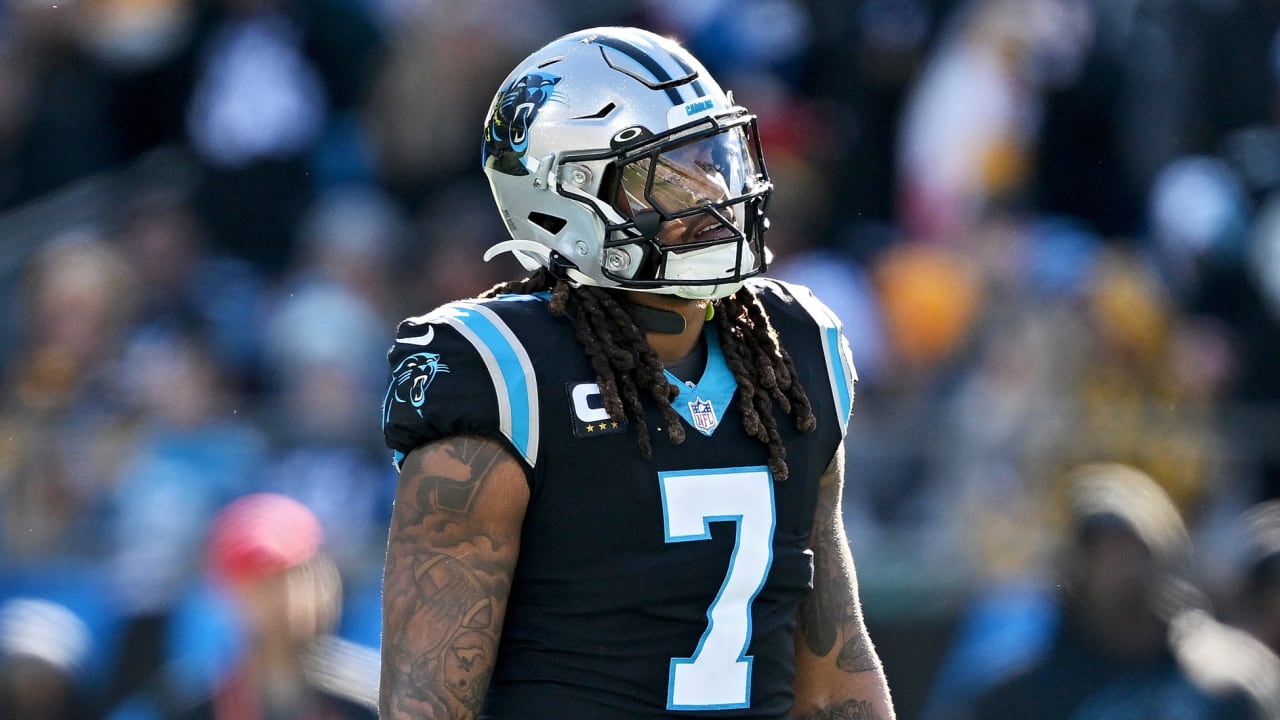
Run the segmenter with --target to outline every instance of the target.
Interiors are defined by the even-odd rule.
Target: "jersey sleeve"
[[[824,359],[828,383],[840,425],[842,435],[847,434],[857,377],[851,349],[839,319],[831,309],[804,286],[770,279],[760,279],[760,286],[769,290],[787,306],[795,306],[815,324]]]
[[[413,449],[428,442],[456,435],[475,435],[493,439],[501,443],[530,470],[538,452],[537,389],[531,361],[516,335],[493,309],[480,302],[454,302],[428,314],[403,321],[388,356],[391,372],[383,406],[383,427],[385,443],[393,452],[397,465]]]

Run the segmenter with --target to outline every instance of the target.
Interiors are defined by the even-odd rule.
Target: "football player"
[[[669,717],[798,718],[893,718],[886,678],[866,631],[841,514],[842,450],[856,377],[839,322],[805,288],[764,279],[766,208],[771,192],[754,117],[725,93],[692,55],[671,40],[633,28],[597,28],[561,37],[530,55],[502,83],[484,123],[483,161],[494,197],[511,237],[485,254],[513,253],[530,275],[402,322],[390,358],[392,374],[384,405],[384,435],[401,469],[385,568],[381,708],[383,718],[578,718],[598,720]]]

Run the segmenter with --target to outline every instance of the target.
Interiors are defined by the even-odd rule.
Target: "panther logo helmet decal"
[[[531,72],[517,79],[501,92],[490,121],[485,128],[484,139],[484,162],[491,168],[511,175],[522,176],[530,174],[524,157],[528,147],[528,133],[540,109],[552,95],[561,78],[552,74],[540,72]]]

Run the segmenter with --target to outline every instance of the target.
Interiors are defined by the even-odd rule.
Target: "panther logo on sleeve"
[[[396,367],[392,374],[391,382],[384,405],[385,411],[384,424],[389,420],[392,407],[396,405],[408,405],[421,419],[426,399],[426,391],[438,373],[449,372],[448,366],[440,361],[440,355],[436,353],[420,352],[405,357]]]

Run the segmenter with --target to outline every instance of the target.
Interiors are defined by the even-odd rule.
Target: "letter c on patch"
[[[599,385],[595,383],[581,383],[571,388],[571,397],[575,414],[580,421],[588,423],[599,422],[608,419],[608,414],[601,402],[599,407],[592,407],[588,401],[590,397],[600,397]]]

